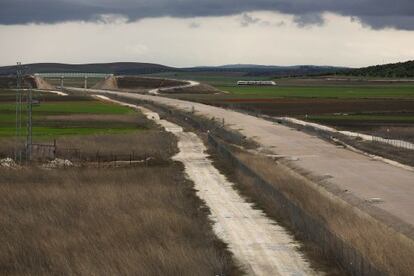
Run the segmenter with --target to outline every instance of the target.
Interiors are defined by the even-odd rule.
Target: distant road
[[[347,194],[351,193],[363,200],[380,199],[380,203],[374,205],[414,227],[414,173],[410,171],[380,161],[376,161],[364,155],[334,145],[311,135],[259,118],[234,111],[198,103],[156,96],[133,94],[114,91],[94,90],[88,90],[92,92],[103,93],[122,96],[127,98],[151,101],[183,110],[190,111],[194,108],[197,113],[201,115],[223,119],[229,128],[240,131],[246,137],[251,138],[276,155],[286,156],[297,166],[315,175],[328,178],[330,183],[334,184]]]
[[[187,84],[177,86],[160,88],[153,89],[148,91],[149,94],[156,95],[160,94],[160,93],[169,91],[177,89],[182,89],[194,87],[200,85],[200,83],[195,81],[185,80],[179,80],[182,81],[187,82]]]

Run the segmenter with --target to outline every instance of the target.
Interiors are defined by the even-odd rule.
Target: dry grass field
[[[222,244],[214,236],[202,202],[195,195],[191,183],[184,179],[181,164],[176,163],[167,167],[140,168],[99,170],[95,169],[82,169],[48,170],[33,168],[17,170],[1,170],[0,183],[0,274],[5,275],[211,275],[231,275],[235,270],[231,258]]]
[[[162,130],[138,112],[110,105],[111,112],[94,112],[94,108],[101,107],[100,103],[84,106],[91,102],[81,97],[81,101],[70,102],[66,99],[56,97],[56,101],[43,105],[49,108],[36,123],[51,127],[74,130],[71,134],[52,135],[35,137],[35,142],[51,144],[56,138],[58,154],[65,149],[78,149],[87,162],[89,156],[114,154],[119,155],[133,153],[137,156],[146,156],[163,162],[154,162],[141,166],[104,166],[97,168],[93,165],[78,166],[77,160],[73,160],[76,167],[49,169],[42,166],[47,160],[38,160],[30,166],[19,166],[12,169],[0,168],[0,275],[237,275],[241,274],[225,244],[218,239],[213,231],[206,206],[196,195],[192,182],[186,179],[182,164],[171,160],[172,156],[177,153],[177,141],[173,135]],[[16,142],[13,137],[5,136],[0,139],[0,157],[12,157]],[[92,127],[105,129],[116,126],[122,129],[129,126],[133,131],[119,132],[100,132],[88,133],[81,130]],[[54,97],[45,94],[46,99]]]
[[[176,152],[176,140],[173,135],[159,129],[152,129],[147,131],[124,134],[104,135],[69,136],[63,137],[57,140],[58,148],[71,148],[79,149],[84,156],[91,156],[96,155],[97,152],[104,155],[112,154],[126,155],[132,153],[139,156],[150,156],[154,158],[166,160],[169,159],[172,154]]]

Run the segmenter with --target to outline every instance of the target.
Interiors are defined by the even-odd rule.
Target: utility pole
[[[19,145],[21,141],[22,127],[22,90],[23,70],[21,62],[17,62],[16,79],[16,84],[17,88],[16,93],[16,131],[15,136],[16,134],[15,155],[15,161],[19,160],[21,163],[21,150],[19,150]]]
[[[29,163],[30,162],[32,158],[32,147],[33,143],[32,138],[32,117],[33,97],[33,92],[32,87],[30,84],[29,86],[27,98],[27,128],[26,147],[26,159]]]
[[[60,86],[62,91],[63,91],[64,81],[64,77],[62,74],[61,78],[61,82]]]
[[[88,85],[88,76],[85,75],[84,85],[84,89],[87,89],[88,87],[87,83]]]
[[[23,67],[20,61],[17,64],[16,77],[17,75],[16,104],[16,135],[15,156],[15,160],[19,160],[20,164],[22,161],[22,149],[20,148],[22,141],[22,137],[23,133],[22,128],[23,120],[22,116],[23,110],[23,100],[24,76],[27,72],[27,68],[23,68]],[[32,155],[32,147],[33,143],[32,138],[32,117],[33,97],[33,93],[32,86],[30,83],[27,90],[26,101],[26,111],[27,115],[26,130],[26,143],[25,147],[26,153],[26,160],[30,162]]]

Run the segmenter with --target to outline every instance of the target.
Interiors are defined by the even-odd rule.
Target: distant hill
[[[401,78],[414,77],[414,60],[405,62],[381,65],[371,66],[363,68],[354,69],[342,67],[306,65],[286,66],[263,65],[249,64],[234,64],[218,66],[205,66],[185,68],[178,68],[149,63],[126,62],[83,64],[40,63],[26,65],[29,69],[30,74],[36,73],[65,72],[77,72],[110,73],[118,75],[132,75],[147,74],[167,72],[236,72],[246,76],[262,76],[275,77],[298,76],[313,76],[339,74],[352,76],[371,77]],[[16,72],[16,66],[0,67],[0,75],[14,75]]]
[[[91,72],[96,73],[110,73],[120,75],[129,75],[146,74],[163,72],[168,71],[175,71],[179,69],[162,65],[147,63],[123,62],[118,62],[116,63],[108,63],[86,64],[71,64],[49,63],[42,63],[30,64],[24,65],[29,68],[29,73],[48,73],[52,72],[56,73],[65,72],[76,72],[87,73]],[[0,75],[10,75],[15,74],[16,70],[16,66],[6,66],[4,67],[0,67]]]
[[[126,62],[83,64],[40,63],[30,64],[25,65],[29,68],[29,74],[38,73],[80,72],[109,73],[117,75],[133,75],[148,74],[166,72],[224,72],[239,73],[244,76],[258,76],[275,77],[298,76],[310,76],[327,75],[337,73],[349,75],[363,76],[367,75],[385,77],[413,77],[413,66],[414,60],[410,62],[370,67],[358,69],[352,69],[343,67],[323,66],[306,65],[286,66],[246,64],[233,64],[218,66],[204,66],[185,68],[178,68],[149,63]],[[16,72],[16,66],[0,67],[0,75],[14,75]]]
[[[363,68],[349,70],[341,71],[339,73],[352,76],[376,77],[393,78],[410,78],[414,77],[414,60],[411,61],[396,63],[381,65],[371,66]]]
[[[340,67],[318,66],[307,65],[289,66],[256,65],[254,64],[243,64],[216,66],[206,66],[186,68],[176,68],[157,64],[126,62],[120,62],[116,63],[82,64],[41,63],[31,64],[26,65],[29,69],[29,74],[38,73],[80,72],[85,73],[91,72],[98,73],[112,73],[118,75],[130,75],[149,74],[153,73],[186,71],[187,72],[239,72],[246,76],[269,76],[273,77],[292,76],[314,75],[327,74],[345,69]],[[16,71],[16,66],[0,67],[0,75],[13,75]]]
[[[295,76],[316,75],[320,75],[332,73],[343,70],[348,69],[343,67],[321,66],[306,65],[288,66],[257,65],[249,64],[237,64],[235,65],[229,65],[206,67],[207,66],[201,67],[185,68],[182,70],[193,72],[237,72],[244,73],[245,76],[269,76],[276,77]]]

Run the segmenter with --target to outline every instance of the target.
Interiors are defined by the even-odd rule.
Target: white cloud
[[[414,31],[374,30],[362,27],[360,23],[349,18],[327,13],[323,15],[324,25],[307,28],[298,27],[293,16],[270,12],[253,12],[248,14],[256,24],[250,24],[248,28],[241,26],[240,19],[242,15],[217,17],[202,17],[185,19],[165,18],[144,19],[138,22],[127,22],[121,18],[113,17],[106,18],[106,23],[79,22],[61,23],[54,25],[22,25],[0,26],[0,61],[1,65],[9,65],[19,61],[27,63],[36,62],[58,62],[77,63],[126,61],[151,62],[174,66],[213,65],[232,63],[252,63],[284,65],[301,64],[359,66],[413,59]],[[188,27],[195,23],[203,28],[194,28]]]
[[[125,46],[125,48],[126,54],[136,56],[134,57],[139,57],[147,53],[148,51],[148,47],[145,45],[141,44],[137,43],[139,44],[130,44]]]
[[[202,25],[198,22],[191,22],[189,25],[190,28],[198,28]]]

